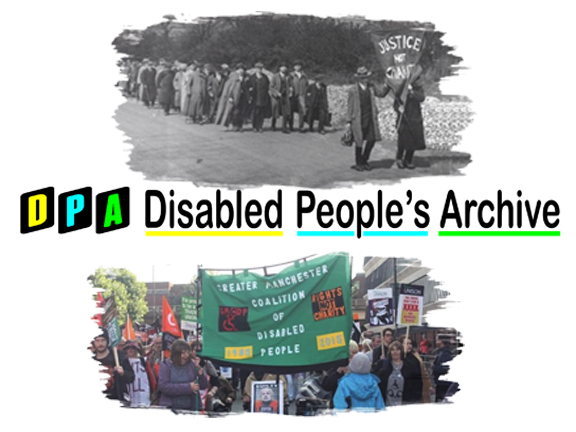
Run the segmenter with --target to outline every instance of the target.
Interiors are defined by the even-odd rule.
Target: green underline
[[[527,236],[531,237],[536,236],[560,236],[560,231],[439,231],[438,234],[440,236],[486,236],[490,237],[499,236],[503,236],[522,237]]]

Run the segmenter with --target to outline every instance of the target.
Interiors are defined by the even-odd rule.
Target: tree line
[[[149,58],[155,60],[178,61],[188,63],[196,61],[218,65],[226,63],[232,66],[240,61],[250,66],[261,60],[267,69],[276,71],[281,62],[290,63],[297,59],[303,60],[307,74],[320,75],[327,84],[345,84],[350,82],[359,65],[365,65],[376,73],[376,78],[382,78],[383,73],[376,57],[370,33],[408,27],[426,28],[425,37],[426,48],[420,61],[426,72],[423,78],[427,90],[436,90],[440,79],[457,73],[462,58],[454,54],[454,48],[445,44],[442,40],[444,33],[435,30],[432,23],[385,21],[369,21],[359,17],[337,18],[321,18],[312,16],[270,15],[204,18],[192,23],[178,23],[170,16],[164,21],[137,32],[125,30],[112,42],[118,52],[137,59]]]

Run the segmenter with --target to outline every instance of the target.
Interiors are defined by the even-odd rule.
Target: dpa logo
[[[24,234],[49,228],[55,225],[55,192],[53,186],[22,194],[20,198],[20,232]],[[58,196],[58,232],[62,234],[87,228],[92,225],[92,187],[87,187],[80,189],[63,193]],[[97,194],[96,197],[96,233],[100,234],[128,227],[130,223],[129,188],[125,187]]]

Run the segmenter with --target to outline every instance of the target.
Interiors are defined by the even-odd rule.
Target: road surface
[[[263,133],[254,133],[248,124],[243,132],[233,132],[220,125],[210,124],[202,125],[186,123],[182,115],[174,114],[167,116],[158,108],[148,109],[132,98],[120,105],[116,112],[115,118],[120,128],[129,138],[128,143],[133,146],[130,156],[129,165],[132,170],[143,173],[147,180],[190,181],[197,185],[237,188],[270,185],[292,186],[308,188],[324,188],[348,186],[361,183],[388,184],[410,177],[455,174],[470,162],[469,154],[447,151],[424,150],[416,153],[414,160],[416,170],[398,169],[394,164],[395,142],[377,142],[371,156],[370,163],[374,169],[369,172],[358,172],[349,168],[354,162],[354,149],[340,145],[341,130],[329,130],[325,136],[315,132],[283,134],[279,131],[270,131],[270,120],[266,120]]]

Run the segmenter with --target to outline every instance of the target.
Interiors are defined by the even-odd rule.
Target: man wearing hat
[[[190,84],[192,79],[192,75],[194,74],[196,67],[194,63],[190,63],[184,70],[181,83],[181,113],[186,116],[188,112],[190,103],[191,93]]]
[[[142,95],[142,99],[145,105],[150,108],[153,107],[156,99],[157,90],[156,85],[156,70],[152,66],[152,61],[148,60],[141,74]]]
[[[313,124],[315,120],[319,120],[318,132],[325,135],[324,127],[328,113],[328,108],[327,89],[325,84],[321,80],[321,76],[317,76],[312,80],[311,78],[306,95],[306,107],[307,113],[306,117],[310,132],[313,132]]]
[[[210,102],[210,106],[208,112],[208,121],[211,123],[215,122],[219,101],[221,97],[226,79],[223,75],[222,70],[218,70],[213,66],[209,64],[209,70],[207,87],[208,95]]]
[[[355,164],[351,168],[358,171],[370,171],[371,168],[368,162],[372,149],[376,141],[380,141],[381,137],[378,119],[378,112],[375,100],[375,96],[382,97],[386,97],[390,87],[386,86],[380,91],[373,85],[369,81],[371,74],[366,67],[362,66],[357,69],[355,76],[357,83],[350,88],[348,92],[347,123],[347,128],[352,131],[352,135],[355,146]]]
[[[291,115],[290,98],[293,92],[292,81],[291,77],[288,73],[287,65],[285,63],[281,63],[279,67],[279,72],[272,77],[269,91],[271,98],[272,131],[276,131],[276,118],[282,115],[282,131],[285,133],[290,133],[288,127]]]
[[[197,62],[195,62],[196,69],[191,76],[189,87],[190,89],[190,101],[186,115],[193,124],[198,122],[203,123],[204,105],[206,104],[207,94],[207,77],[205,69]]]
[[[298,112],[299,118],[299,128],[300,132],[305,132],[304,128],[305,108],[305,102],[308,85],[308,80],[306,74],[302,71],[303,63],[299,60],[294,61],[294,70],[292,74],[293,95],[292,98],[292,112]],[[290,120],[290,129],[293,130],[293,115]]]
[[[238,63],[236,66],[235,75],[230,78],[234,80],[230,83],[230,89],[228,99],[228,104],[231,108],[231,112],[232,124],[235,132],[241,132],[243,126],[245,113],[247,109],[249,95],[248,80],[245,74],[246,68],[243,63]]]
[[[170,110],[173,104],[174,96],[174,80],[175,72],[169,63],[165,62],[164,67],[158,75],[158,100],[159,104],[163,107],[165,115],[169,115]]]
[[[263,125],[266,109],[270,107],[269,92],[269,79],[263,72],[264,65],[260,62],[255,63],[255,72],[251,75],[249,83],[250,96],[253,106],[253,131],[263,133]]]
[[[173,87],[174,91],[173,106],[177,113],[181,111],[182,89],[182,84],[185,65],[177,61],[174,64],[174,70]]]

